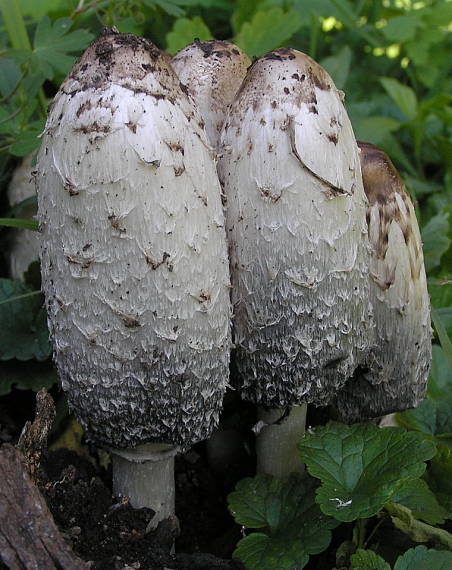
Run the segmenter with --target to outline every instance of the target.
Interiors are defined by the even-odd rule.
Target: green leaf
[[[409,429],[432,435],[448,433],[452,433],[452,392],[450,392],[437,399],[428,398],[422,401],[420,405],[416,408],[411,410],[407,410],[397,415],[397,420],[399,424]]]
[[[385,509],[391,516],[392,521],[395,527],[403,532],[416,542],[431,542],[445,546],[452,550],[452,535],[446,531],[432,526],[415,519],[410,509],[402,505],[393,503],[389,503],[385,505]]]
[[[73,22],[70,18],[61,18],[57,20],[52,24],[49,17],[45,16],[38,24],[35,31],[33,50],[31,58],[32,67],[40,72],[46,79],[52,79],[54,75],[54,71],[64,74],[68,73],[74,64],[75,58],[67,53],[79,52],[86,48],[93,38],[92,34],[86,30],[77,30],[73,32],[69,32]]]
[[[448,513],[438,502],[434,494],[423,479],[415,479],[405,483],[402,488],[398,490],[392,498],[392,502],[401,504],[408,508],[412,511],[414,517],[422,520],[433,525],[443,523],[447,517]]]
[[[452,518],[452,451],[449,447],[439,444],[437,447],[437,453],[430,462],[428,470],[424,476],[431,490],[434,492],[440,503],[448,512],[448,518]]]
[[[17,64],[14,60],[4,57],[0,57],[0,92],[3,97],[7,97],[14,90],[20,79],[22,74]]]
[[[352,570],[391,570],[390,565],[381,557],[373,551],[369,550],[358,549],[355,554],[351,555],[351,566]]]
[[[265,529],[265,533],[253,533],[239,542],[233,556],[240,558],[250,570],[290,570],[303,568],[309,560],[309,555],[320,553],[328,547],[331,539],[331,529],[337,526],[337,522],[323,515],[314,501],[313,480],[294,473],[285,480],[275,479],[268,475],[262,474],[252,479],[248,478],[239,482],[235,491],[228,496],[229,508],[238,524],[251,528]]]
[[[324,513],[344,522],[373,516],[383,507],[406,481],[419,477],[425,470],[425,461],[435,454],[435,446],[425,435],[412,432],[407,433],[401,428],[381,428],[368,424],[357,424],[349,426],[333,422],[325,426],[316,428],[306,435],[299,445],[302,457],[310,474],[322,480],[322,485],[317,491],[317,501]]]
[[[418,104],[416,95],[413,89],[405,85],[396,79],[387,77],[381,77],[380,81],[386,91],[400,109],[409,119],[413,119],[416,117]]]
[[[442,348],[438,345],[434,344],[432,347],[432,365],[428,391],[429,397],[434,399],[443,397],[452,391],[452,368]]]
[[[339,50],[335,54],[324,59],[320,62],[321,64],[331,76],[337,88],[343,89],[346,83],[350,71],[350,67],[352,60],[352,51],[349,46],[346,45]]]
[[[397,43],[404,42],[414,37],[419,26],[422,25],[420,18],[416,16],[408,15],[404,15],[402,16],[397,16],[389,20],[387,24],[382,30],[383,35],[388,39]]]
[[[38,231],[39,227],[39,223],[35,220],[29,219],[5,218],[0,218],[0,226],[13,227],[31,230]]]
[[[0,396],[4,395],[9,393],[13,387],[22,390],[32,390],[36,392],[43,388],[50,389],[57,381],[57,374],[55,369],[50,362],[21,362],[16,360],[12,360],[7,362],[0,362]]]
[[[428,549],[422,545],[410,549],[397,559],[393,570],[450,570],[452,567],[452,552],[441,550]]]
[[[371,142],[378,145],[386,138],[389,133],[396,131],[400,128],[401,122],[390,117],[378,116],[372,116],[374,117],[361,118],[354,123],[354,126],[356,131],[356,135],[359,140]]]
[[[166,36],[167,50],[170,54],[174,54],[193,42],[195,38],[199,38],[202,41],[211,40],[213,37],[209,29],[200,16],[196,16],[191,19],[183,18],[176,20],[172,29]]]
[[[235,43],[247,53],[251,57],[258,57],[270,51],[279,47],[285,42],[290,39],[295,32],[300,28],[302,22],[300,14],[294,10],[285,11],[280,8],[276,7],[266,11],[260,11],[255,14],[250,22],[245,22],[241,28],[235,39]]]
[[[0,329],[0,360],[10,360],[16,358],[23,361],[35,358],[41,361],[45,360],[51,355],[51,346],[49,340],[46,319],[46,313],[43,307],[42,295],[37,295],[21,282],[7,279],[0,279],[0,321],[2,325]]]
[[[436,267],[440,265],[442,255],[449,249],[451,241],[448,236],[449,228],[449,212],[441,212],[430,219],[428,223],[422,228],[422,236],[424,256],[425,265],[427,272],[429,272]]]

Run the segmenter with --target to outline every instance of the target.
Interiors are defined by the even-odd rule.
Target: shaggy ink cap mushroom
[[[228,378],[230,338],[229,277],[223,210],[214,160],[198,112],[188,98],[168,60],[149,40],[108,30],[88,48],[56,95],[48,118],[38,163],[38,196],[41,231],[42,278],[57,369],[70,404],[93,442],[115,448],[131,448],[149,442],[188,446],[207,437],[216,424]]]
[[[195,42],[178,52],[172,59],[172,65],[181,81],[186,87],[193,98],[203,118],[208,136],[211,143],[215,148],[217,147],[228,107],[232,102],[251,63],[250,58],[235,45],[227,41],[215,40],[203,42],[195,39]]]
[[[366,240],[366,198],[363,190],[357,144],[339,91],[326,71],[308,56],[293,49],[283,48],[272,52],[256,61],[250,69],[232,105],[223,131],[220,149],[219,171],[227,202],[227,233],[229,241],[232,287],[234,344],[243,397],[268,408],[284,408],[304,403],[327,404],[351,376],[368,349],[373,324],[369,299],[368,267],[369,249]]]
[[[338,394],[334,403],[335,411],[342,421],[351,423],[418,406],[425,395],[431,362],[431,337],[430,308],[420,232],[412,202],[396,169],[387,155],[375,145],[359,142],[364,187],[369,203],[367,210],[368,235],[372,250],[369,272],[370,292],[376,323],[375,336],[372,348],[362,366]]]

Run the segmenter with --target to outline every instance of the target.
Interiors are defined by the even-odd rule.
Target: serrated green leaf
[[[452,450],[446,446],[438,444],[437,449],[437,453],[429,463],[429,467],[424,477],[440,503],[448,512],[448,518],[452,518]]]
[[[351,555],[351,566],[352,570],[391,570],[390,566],[384,559],[374,552],[370,550],[358,549],[355,554]]]
[[[385,505],[385,509],[391,516],[392,521],[395,527],[403,532],[416,542],[432,542],[436,544],[443,545],[452,550],[452,535],[444,530],[425,523],[414,518],[413,514],[410,509],[402,505],[391,502]]]
[[[434,444],[423,434],[408,432],[400,428],[381,428],[368,424],[357,424],[349,426],[333,422],[326,426],[315,428],[311,433],[307,433],[299,445],[302,457],[310,474],[322,480],[322,485],[317,491],[317,501],[324,513],[344,522],[349,522],[358,518],[366,518],[375,515],[406,481],[417,478],[423,473],[426,467],[424,461],[434,456],[436,450]]]
[[[69,31],[73,23],[70,18],[61,18],[52,23],[47,15],[37,25],[34,38],[33,51],[30,56],[30,60],[31,66],[37,76],[41,75],[47,79],[52,79],[55,71],[65,74],[70,70],[74,63],[75,57],[69,54],[84,50],[93,38],[92,34],[86,30],[77,30],[73,32]]]
[[[398,423],[408,429],[413,430],[432,435],[448,433],[452,432],[452,391],[436,399],[426,398],[416,409],[407,410],[397,415]]]
[[[412,511],[414,517],[422,520],[433,525],[444,523],[448,513],[438,502],[434,494],[423,479],[415,479],[405,483],[402,488],[398,490],[392,498],[392,502],[404,505]]]
[[[410,549],[397,559],[393,570],[450,570],[452,567],[452,552],[429,549],[422,545]]]
[[[440,265],[442,255],[449,249],[451,242],[450,238],[448,237],[449,229],[449,212],[441,212],[430,219],[428,223],[422,228],[422,236],[424,256],[425,265],[427,272],[428,272]]]
[[[0,362],[0,396],[4,395],[9,393],[13,387],[22,390],[32,390],[36,392],[43,388],[50,389],[57,381],[57,374],[55,369],[50,362],[23,362],[13,360],[6,362]]]
[[[416,117],[417,113],[418,104],[416,95],[413,89],[403,84],[395,78],[383,77],[379,79],[380,81],[386,91],[400,109],[409,119],[413,119]]]
[[[275,479],[268,475],[261,474],[254,478],[248,478],[239,482],[235,491],[228,496],[229,507],[237,523],[250,528],[259,528],[266,529],[266,533],[254,533],[240,541],[234,555],[243,561],[250,570],[265,570],[303,568],[307,562],[310,554],[317,554],[326,549],[331,539],[331,529],[337,526],[337,522],[321,513],[314,500],[313,481],[300,475],[293,474],[286,480]]]
[[[235,39],[235,43],[251,57],[259,57],[270,51],[279,47],[285,42],[290,39],[295,32],[300,28],[302,22],[300,14],[294,10],[285,11],[280,8],[276,7],[266,11],[259,11],[255,13],[251,21],[243,24]]]
[[[174,54],[193,42],[196,37],[203,41],[211,40],[213,37],[209,29],[203,20],[198,16],[191,19],[183,18],[176,20],[172,29],[166,36],[166,49],[170,54]]]
[[[331,76],[337,88],[343,89],[346,83],[350,71],[350,67],[352,60],[352,51],[349,46],[343,46],[337,53],[322,60],[320,63],[327,71]]]
[[[43,308],[43,300],[41,295],[36,295],[26,285],[19,281],[7,279],[0,279],[0,321],[2,325],[0,329],[0,360],[10,360],[15,358],[22,361],[35,358],[40,361],[46,360],[51,355],[51,346],[49,340],[46,319],[46,314]]]

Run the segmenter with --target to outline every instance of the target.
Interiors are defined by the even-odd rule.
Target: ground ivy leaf
[[[366,518],[375,515],[406,481],[418,478],[425,470],[425,461],[433,457],[436,451],[435,446],[425,434],[407,432],[401,428],[382,428],[369,424],[355,424],[350,426],[332,422],[325,426],[319,427],[306,434],[299,444],[302,457],[310,474],[322,480],[322,486],[317,489],[317,501],[324,513],[344,522],[349,522],[358,518]]]
[[[48,334],[46,313],[43,307],[43,299],[41,294],[36,294],[21,281],[6,279],[0,279],[0,320],[1,324],[0,331],[0,360],[10,360],[15,358],[21,361],[35,359],[41,361],[45,360],[51,355],[51,347]]]
[[[410,549],[397,559],[393,570],[424,570],[428,568],[432,570],[450,570],[452,567],[452,552],[441,550],[429,549],[422,545]]]
[[[385,505],[385,509],[391,516],[392,521],[395,527],[404,533],[416,542],[431,542],[445,546],[452,550],[452,535],[445,530],[427,524],[415,519],[410,509],[402,505],[391,502]]]
[[[351,555],[351,566],[352,570],[391,570],[390,565],[381,557],[373,551],[369,550],[358,549],[355,554]]]
[[[248,478],[239,482],[235,491],[228,496],[229,507],[237,523],[247,527],[265,529],[266,533],[254,533],[240,541],[234,554],[242,560],[250,570],[273,570],[277,568],[281,570],[302,569],[307,562],[310,554],[316,554],[326,549],[331,539],[331,529],[339,524],[334,520],[323,515],[314,500],[314,480],[294,473],[286,480],[275,479],[268,475],[261,474],[254,478]]]
[[[409,429],[418,431],[433,435],[448,434],[452,433],[452,390],[447,393],[443,394],[442,398],[427,398],[415,409],[405,411],[397,415],[397,420],[399,424]]]
[[[424,476],[430,488],[435,494],[441,504],[445,507],[448,512],[448,518],[452,518],[452,451],[449,447],[439,444],[437,447],[437,453],[430,462],[428,470]]]
[[[446,509],[439,504],[434,494],[430,489],[427,483],[422,479],[415,479],[405,483],[402,488],[395,493],[392,498],[392,502],[404,505],[412,511],[414,517],[425,521],[431,524],[443,524],[448,515]]]
[[[251,21],[244,22],[240,30],[235,38],[235,43],[247,53],[251,57],[258,57],[278,47],[291,38],[294,33],[301,27],[302,23],[301,15],[293,9],[286,12],[279,7],[275,7],[267,11],[259,11],[255,13]]]

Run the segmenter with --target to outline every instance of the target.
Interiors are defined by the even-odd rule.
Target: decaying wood
[[[75,556],[62,537],[41,494],[30,478],[27,472],[26,461],[20,451],[8,444],[4,444],[0,449],[0,560],[11,570],[85,570],[90,566]]]
[[[41,457],[47,446],[47,439],[55,417],[55,406],[51,396],[44,388],[36,394],[36,407],[35,418],[33,422],[27,422],[22,430],[17,447],[22,452],[25,462],[26,469],[32,480],[36,483],[38,482]]]

